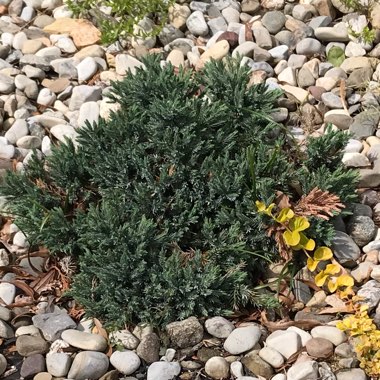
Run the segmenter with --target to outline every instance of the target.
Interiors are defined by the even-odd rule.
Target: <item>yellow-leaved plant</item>
[[[355,314],[347,317],[342,321],[338,322],[336,326],[340,329],[344,331],[354,339],[354,346],[359,362],[360,360],[360,366],[370,377],[378,379],[380,375],[380,332],[373,321],[368,315],[368,305],[359,305],[356,309]]]
[[[267,206],[262,202],[256,200],[256,205],[258,212],[265,214],[272,218],[277,223],[276,230],[277,236],[275,237],[278,243],[285,245],[288,250],[295,251],[303,251],[307,257],[307,268],[312,272],[318,271],[315,276],[315,282],[318,287],[326,286],[329,292],[333,293],[339,290],[343,296],[352,293],[352,286],[355,284],[353,278],[346,273],[339,263],[334,260],[332,250],[325,246],[316,247],[315,241],[307,236],[305,231],[311,226],[308,220],[305,216],[298,215],[289,207],[285,207],[275,214],[272,212],[277,206],[273,203]],[[270,235],[273,231],[273,228],[269,230]],[[320,262],[323,265],[319,266]]]

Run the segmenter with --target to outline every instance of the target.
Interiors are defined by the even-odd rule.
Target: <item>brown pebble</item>
[[[313,357],[318,358],[326,358],[330,357],[333,353],[334,349],[333,345],[329,340],[322,338],[313,338],[306,343],[306,349],[308,354]]]

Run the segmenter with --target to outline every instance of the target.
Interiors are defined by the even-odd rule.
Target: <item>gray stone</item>
[[[13,78],[7,75],[1,74],[0,72],[0,94],[7,94],[11,93],[14,89],[15,87]]]
[[[254,374],[255,375],[268,379],[273,375],[273,370],[271,366],[258,355],[259,350],[254,350],[245,355],[241,360],[242,364],[249,370],[249,372]]]
[[[346,85],[351,88],[359,89],[363,89],[367,88],[368,84],[368,82],[372,79],[373,71],[371,67],[364,67],[360,68],[357,68],[352,71],[347,80]]]
[[[104,354],[99,352],[89,351],[82,351],[76,355],[72,364],[69,372],[67,377],[71,379],[80,380],[93,379],[97,379],[104,375],[107,371],[109,366],[109,362],[108,357]]]
[[[284,14],[280,11],[269,11],[264,14],[261,21],[264,26],[271,34],[275,34],[281,31],[285,24],[286,19]]]
[[[235,355],[238,354],[243,353],[253,348],[258,342],[261,336],[261,330],[256,326],[248,326],[244,327],[240,327],[233,330],[224,343],[224,349],[231,354]]]
[[[5,307],[0,305],[0,320],[7,321],[11,320],[12,316],[12,311]]]
[[[72,92],[72,96],[70,100],[69,106],[69,110],[72,111],[79,110],[82,104],[86,102],[93,101],[97,101],[101,99],[102,93],[102,88],[95,86],[82,85],[74,87]]]
[[[380,112],[377,110],[373,110],[369,109],[371,110],[366,110],[355,116],[353,122],[350,126],[349,131],[358,139],[362,138],[366,138],[373,135],[376,129],[380,119]]]
[[[292,365],[292,367],[288,370],[287,375],[287,380],[315,380],[319,379],[318,364],[316,361],[305,361],[303,362],[297,363]]]
[[[333,27],[321,27],[317,28],[314,30],[315,34],[315,37],[319,40],[325,42],[345,42],[349,41],[349,38],[347,28],[344,23],[340,23]]]
[[[312,56],[316,54],[320,54],[323,50],[323,46],[322,45],[318,40],[311,38],[306,38],[298,42],[296,46],[296,50],[297,54],[309,56]]]
[[[136,352],[140,358],[144,360],[146,363],[150,364],[154,362],[159,360],[160,340],[158,336],[154,333],[150,333],[142,337],[141,341],[136,350]]]
[[[323,102],[328,108],[335,109],[339,109],[343,108],[342,101],[340,97],[330,92],[327,92],[322,94],[321,98]]]
[[[208,26],[205,20],[203,13],[200,11],[195,11],[187,18],[186,23],[186,25],[189,31],[195,36],[205,36],[208,34],[209,30]]]
[[[30,378],[39,373],[45,371],[45,359],[43,355],[39,354],[34,354],[24,359],[24,360],[21,367],[20,374],[23,378]]]
[[[347,227],[349,233],[351,237],[360,248],[364,246],[374,239],[377,229],[371,217],[365,216],[355,216],[351,217]]]
[[[198,319],[194,317],[190,317],[182,321],[176,322],[171,323],[166,326],[166,330],[169,336],[171,341],[176,347],[183,348],[190,347],[195,345],[199,343],[203,338],[203,333],[204,333],[202,325],[199,323]]]
[[[38,68],[43,70],[44,71],[49,71],[51,68],[50,63],[48,59],[44,57],[40,57],[33,54],[26,54],[20,59],[19,63],[21,68],[27,65],[30,65]]]
[[[46,362],[47,370],[52,376],[57,377],[64,377],[68,374],[71,364],[72,361],[70,356],[66,353],[62,352],[55,352],[47,354],[46,358]]]
[[[5,355],[0,354],[0,376],[4,373],[7,367],[7,361],[5,357],[3,356]]]
[[[41,337],[31,336],[27,335],[23,335],[18,337],[16,341],[16,348],[18,352],[21,356],[25,356],[27,357],[36,354],[45,354],[49,348],[49,344]]]
[[[327,111],[324,116],[324,121],[327,123],[331,123],[338,127],[340,129],[345,130],[349,129],[349,128],[352,123],[352,119],[350,115],[344,110],[334,110]]]
[[[41,330],[44,337],[47,341],[54,341],[60,338],[63,331],[69,329],[76,328],[76,323],[65,313],[47,313],[45,314],[35,315],[32,319],[34,325]]]
[[[16,292],[16,286],[10,283],[3,282],[1,283],[0,284],[0,297],[3,302],[7,305],[9,305],[13,303],[15,298]],[[1,154],[1,149],[2,147],[0,144],[0,152]]]
[[[28,135],[29,132],[26,121],[21,119],[17,119],[13,124],[9,130],[5,133],[5,138],[12,144],[16,144],[17,140],[24,136]]]
[[[177,362],[167,362],[162,361],[156,362],[151,364],[148,369],[147,376],[147,380],[158,380],[156,379],[165,380],[174,380],[179,375],[181,371],[181,365]]]
[[[374,308],[379,304],[380,298],[380,283],[374,280],[371,280],[366,283],[358,290],[357,294],[358,296],[363,298],[364,299],[359,302],[362,302],[368,305],[370,309]]]
[[[101,351],[101,352],[105,351],[108,346],[107,340],[102,336],[97,334],[93,334],[73,329],[66,329],[61,333],[61,338],[72,346],[83,350],[94,351]]]
[[[219,17],[209,20],[207,23],[211,31],[212,35],[214,35],[219,32],[222,31],[227,31],[228,26],[227,25],[225,21],[224,17]]]
[[[346,371],[340,371],[336,373],[336,379],[339,380],[367,380],[367,377],[365,373],[362,369],[358,368],[353,368]]]
[[[228,362],[224,358],[220,357],[212,357],[206,362],[205,366],[205,370],[206,374],[210,376],[213,379],[225,379],[229,377],[230,371],[230,366]]]
[[[18,139],[16,143],[17,147],[25,149],[31,149],[40,148],[41,146],[41,140],[39,137],[35,136],[25,136]]]
[[[207,319],[205,323],[205,327],[208,333],[214,337],[226,339],[234,329],[235,328],[233,324],[228,320],[222,317],[212,317],[214,318]]]
[[[266,342],[267,346],[276,350],[287,359],[290,357],[300,349],[302,344],[300,335],[293,331],[276,331],[268,336]]]
[[[12,328],[6,322],[2,320],[0,320],[0,338],[9,339],[14,337],[14,332]]]
[[[268,347],[264,347],[259,351],[259,355],[263,360],[269,364],[274,368],[279,368],[283,366],[284,362],[284,357],[276,350],[272,348]]]
[[[138,355],[132,351],[116,351],[111,355],[110,360],[111,364],[120,372],[125,375],[129,375],[134,373],[139,368],[141,363],[140,359]]]
[[[339,263],[345,267],[351,268],[356,266],[356,261],[360,256],[360,249],[355,242],[350,236],[345,233],[340,231],[336,231],[335,236],[332,241],[332,249],[334,253],[334,256]]]
[[[262,27],[254,27],[252,31],[256,42],[258,46],[264,49],[271,49],[273,46],[272,39],[267,29],[266,29]]]
[[[130,332],[127,330],[119,330],[114,332],[110,333],[110,339],[118,344],[120,344],[125,348],[129,350],[132,350],[136,349],[139,343],[139,339]]]

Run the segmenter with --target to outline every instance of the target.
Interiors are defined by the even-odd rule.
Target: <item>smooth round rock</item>
[[[228,337],[235,327],[234,326],[231,322],[226,319],[222,317],[212,317],[214,318],[207,319],[205,323],[205,327],[208,333],[213,336],[215,337],[224,339]]]
[[[147,374],[147,380],[158,380],[156,379],[165,380],[174,380],[179,375],[181,371],[181,365],[177,362],[167,362],[162,361],[156,362],[151,364],[148,369]]]
[[[104,375],[107,371],[109,366],[109,362],[108,357],[104,354],[99,352],[91,351],[82,351],[76,355],[72,364],[69,372],[67,377],[70,379],[80,380],[93,379],[98,379]]]
[[[261,336],[261,332],[258,326],[247,326],[245,327],[240,327],[233,330],[224,343],[224,349],[228,352],[235,355],[245,352],[253,348],[258,342]]]
[[[105,351],[108,346],[108,343],[106,339],[100,335],[84,332],[72,329],[69,329],[62,332],[61,338],[72,346],[83,350],[96,351]]]
[[[224,379],[229,377],[230,370],[229,365],[229,364],[224,358],[220,357],[212,357],[206,362],[205,367],[205,372],[213,379]]]
[[[125,375],[129,375],[132,374],[140,367],[141,361],[137,354],[132,351],[116,351],[111,355],[110,360],[111,363],[117,370]]]
[[[311,334],[313,338],[323,338],[328,340],[335,346],[337,346],[342,343],[346,341],[347,341],[347,337],[344,332],[333,326],[317,326],[311,330]]]
[[[46,361],[47,371],[52,375],[55,377],[65,377],[68,373],[69,372],[72,360],[70,356],[66,353],[61,352],[63,353],[57,352],[59,353],[51,353],[46,356]]]
[[[306,343],[306,347],[307,353],[311,356],[316,358],[320,358],[324,359],[329,357],[333,354],[334,350],[334,348],[333,344],[329,340],[322,338],[313,338]]]

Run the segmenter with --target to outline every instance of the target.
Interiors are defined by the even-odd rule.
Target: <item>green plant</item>
[[[112,114],[108,121],[101,119],[97,125],[88,125],[78,131],[77,148],[70,142],[61,145],[43,162],[35,158],[23,173],[9,172],[0,193],[8,197],[9,208],[16,217],[15,223],[25,232],[31,243],[45,245],[54,255],[72,255],[78,259],[79,271],[75,277],[71,293],[85,308],[88,316],[97,316],[111,325],[142,321],[161,324],[195,315],[202,316],[231,313],[236,308],[265,302],[265,297],[254,289],[269,261],[279,259],[277,247],[266,233],[266,220],[256,209],[255,200],[260,199],[267,204],[273,201],[276,190],[296,199],[309,192],[309,186],[336,193],[344,203],[355,199],[354,191],[357,175],[354,171],[344,170],[340,158],[348,137],[345,133],[328,130],[323,138],[310,139],[305,151],[300,151],[288,138],[286,130],[271,121],[270,116],[279,93],[268,91],[265,84],[249,86],[249,68],[234,60],[208,63],[203,71],[195,73],[181,69],[176,75],[171,64],[161,68],[159,56],[151,55],[144,60],[145,68],[138,68],[135,75],[130,74],[121,82],[114,83],[110,100],[120,103],[120,109]],[[321,241],[333,235],[333,227],[325,221],[315,223],[311,221],[310,236],[324,228],[327,232],[318,236]],[[321,171],[319,176],[315,174],[315,166]],[[317,154],[321,150],[330,154]]]
[[[66,0],[67,7],[73,12],[75,16],[88,17],[93,16],[100,27],[102,34],[102,42],[106,44],[131,36],[143,37],[156,36],[161,30],[167,19],[169,7],[175,0],[107,0],[103,1],[97,0]],[[144,31],[144,29],[136,27],[143,19],[151,14],[156,22],[149,30]],[[101,6],[106,7],[110,9],[110,14],[103,13]]]

